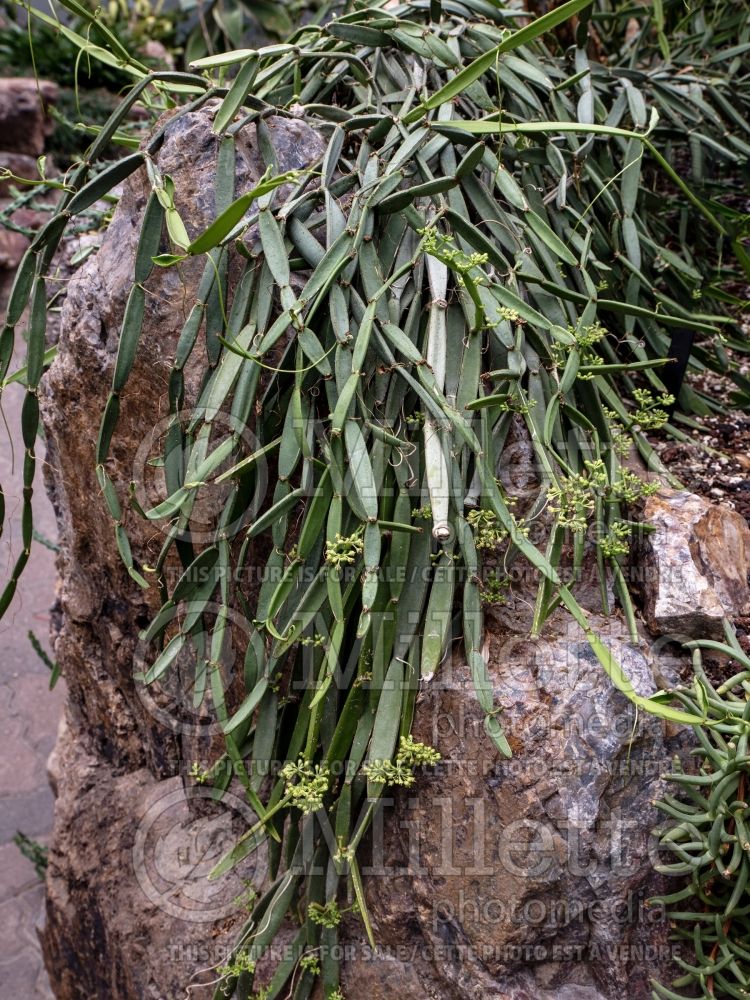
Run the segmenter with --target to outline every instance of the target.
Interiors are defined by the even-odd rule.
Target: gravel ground
[[[665,465],[688,489],[713,501],[729,505],[740,513],[750,522],[750,416],[735,410],[726,415],[704,418],[705,433],[692,431],[693,442],[677,442],[671,439],[653,437],[652,442]]]
[[[664,463],[686,488],[713,501],[729,505],[740,513],[750,522],[750,412],[738,404],[738,389],[728,378],[706,370],[698,375],[689,376],[686,383],[691,389],[704,395],[722,407],[725,412],[700,418],[700,429],[692,427],[678,418],[674,421],[675,427],[690,438],[689,442],[677,441],[662,432],[648,436]],[[750,359],[727,348],[726,355],[745,378],[750,378]],[[742,331],[750,341],[750,322],[739,325]]]

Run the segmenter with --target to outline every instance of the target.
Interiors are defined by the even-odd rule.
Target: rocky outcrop
[[[729,508],[713,504],[694,494],[662,488],[659,493],[646,500],[642,519],[654,529],[647,537],[636,567],[644,593],[644,612],[650,628],[656,635],[670,634],[677,639],[723,636],[723,618],[747,614],[750,609],[750,590],[747,585],[750,568],[750,529],[742,516]]]
[[[487,619],[487,652],[490,680],[515,757],[502,761],[485,736],[468,669],[458,653],[419,694],[415,733],[442,751],[443,763],[416,788],[388,803],[374,825],[366,890],[381,952],[368,956],[358,922],[347,925],[345,984],[350,997],[366,991],[371,1000],[433,998],[444,1000],[614,1000],[625,995],[646,1000],[649,975],[659,975],[671,957],[665,921],[645,910],[644,901],[659,886],[653,872],[655,811],[650,806],[681,737],[652,718],[634,718],[624,697],[614,690],[581,632],[558,612],[537,641],[528,641],[528,594]],[[205,875],[237,830],[250,822],[246,803],[230,794],[217,806],[198,791],[189,802],[181,786],[186,762],[207,759],[216,736],[204,709],[195,708],[183,677],[172,689],[146,693],[136,677],[144,662],[138,635],[158,607],[158,594],[140,589],[124,570],[94,472],[98,418],[108,392],[148,186],[143,172],[128,180],[102,246],[71,282],[64,308],[58,356],[45,380],[41,407],[46,431],[48,487],[59,519],[62,622],[55,649],[70,691],[66,726],[53,773],[59,799],[49,865],[45,954],[58,1000],[183,997],[185,984],[206,982],[200,970],[220,961],[242,914],[243,879],[263,882],[263,859],[251,858],[231,882],[206,885]],[[167,423],[167,381],[178,334],[191,307],[203,264],[191,259],[176,269],[156,269],[147,282],[146,315],[137,364],[124,394],[108,471],[122,499],[134,481],[143,507],[159,500],[159,470],[153,466]],[[158,167],[175,181],[176,202],[193,236],[213,219],[217,147],[208,108],[173,119],[157,157]],[[615,615],[594,621],[640,693],[649,694],[669,666],[650,662],[646,642],[633,649]],[[322,153],[322,139],[301,120],[267,118],[280,170],[307,165]],[[123,509],[136,567],[154,566],[164,537],[159,525],[145,522]],[[250,188],[264,170],[252,125],[237,135],[235,194]],[[194,404],[205,362],[202,346],[185,371],[187,411]],[[240,619],[234,626],[237,653],[245,649]],[[190,992],[198,1000],[211,995],[208,985]],[[204,513],[209,524],[216,511],[209,503]]]
[[[130,289],[139,227],[149,191],[145,170],[128,180],[100,251],[86,262],[70,284],[63,312],[59,354],[45,378],[42,408],[49,448],[49,488],[60,521],[63,628],[57,640],[57,654],[66,665],[73,722],[88,733],[99,753],[117,767],[149,766],[157,776],[173,774],[177,765],[179,722],[165,732],[157,706],[144,702],[133,681],[138,658],[138,635],[160,603],[154,588],[144,592],[128,577],[113,541],[113,527],[95,477],[95,444],[100,416],[111,382],[125,302]],[[168,420],[153,417],[168,414],[167,381],[176,340],[193,302],[204,262],[197,258],[186,261],[179,269],[154,269],[147,283],[146,313],[136,367],[124,393],[108,471],[124,499],[131,482],[137,483],[142,506],[155,505],[162,483],[149,462],[159,454]],[[177,204],[192,236],[204,230],[215,216],[214,199],[217,139],[211,130],[211,113],[203,110],[174,120],[157,159],[160,170],[175,180]],[[305,123],[294,120],[270,121],[281,169],[292,169],[320,155],[321,141]],[[165,524],[155,526],[124,513],[136,564],[141,567],[155,564],[164,539]],[[236,158],[236,194],[253,186],[266,168],[256,149],[253,126],[238,134]],[[187,407],[195,399],[205,361],[204,349],[199,347],[186,371]],[[215,512],[208,508],[203,515],[210,520]],[[214,420],[221,430],[221,413]],[[195,721],[188,715],[185,728]]]
[[[49,864],[45,957],[57,996],[63,1000],[185,996],[176,988],[217,958],[205,948],[243,914],[208,911],[209,929],[171,908],[172,898],[188,895],[226,845],[225,830],[241,806],[215,808],[202,796],[190,811],[208,822],[197,830],[180,816],[180,761],[205,760],[216,733],[203,708],[194,708],[187,684],[153,694],[134,680],[144,661],[138,636],[160,603],[154,588],[143,592],[125,572],[114,541],[113,526],[95,476],[95,447],[100,416],[112,378],[122,317],[130,285],[139,229],[149,190],[144,170],[129,179],[99,252],[87,260],[71,280],[63,310],[58,356],[44,380],[42,408],[47,444],[46,481],[59,523],[62,623],[54,648],[68,685],[67,721],[55,778],[59,796]],[[169,367],[179,332],[194,301],[203,263],[192,259],[177,269],[155,269],[147,284],[147,307],[138,361],[122,400],[122,412],[107,468],[123,500],[132,480],[148,491],[162,485],[150,462],[163,445]],[[218,140],[211,130],[212,110],[203,109],[170,122],[156,163],[175,180],[176,202],[194,236],[215,218],[214,194]],[[164,855],[156,865],[157,903],[144,890],[132,852],[165,795],[177,794],[162,822],[170,828],[163,850],[172,854],[171,869]],[[271,119],[269,131],[281,171],[306,165],[322,155],[322,139],[298,119]],[[235,195],[252,187],[264,171],[252,124],[237,134]],[[124,516],[137,566],[153,565],[162,546],[164,525],[152,525],[126,512]],[[205,356],[201,347],[186,371],[186,408],[195,399]],[[190,838],[200,841],[200,865],[191,862]],[[146,870],[154,860],[146,839]],[[169,950],[170,941],[179,946],[177,959]]]

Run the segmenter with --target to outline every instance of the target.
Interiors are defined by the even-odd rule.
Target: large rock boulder
[[[120,326],[131,281],[140,223],[149,193],[145,169],[128,179],[99,253],[88,259],[70,283],[63,310],[58,356],[44,380],[41,404],[47,444],[46,478],[59,526],[62,619],[53,643],[68,686],[67,723],[54,780],[59,794],[49,865],[44,955],[56,994],[62,1000],[184,997],[184,986],[199,969],[221,958],[228,929],[242,917],[241,908],[224,906],[239,890],[229,887],[216,906],[213,895],[195,903],[196,888],[226,846],[230,824],[248,820],[242,803],[218,807],[194,788],[189,817],[178,787],[188,761],[206,761],[217,737],[204,708],[193,708],[191,693],[177,687],[154,694],[135,681],[145,653],[137,637],[160,604],[155,588],[143,592],[128,576],[118,554],[110,518],[95,476],[95,449],[101,412],[112,380]],[[122,413],[107,469],[124,501],[131,481],[158,491],[160,479],[149,463],[160,451],[166,426],[168,372],[179,332],[193,303],[204,263],[197,259],[171,270],[155,268],[147,284],[147,307],[138,360],[122,400]],[[211,130],[211,107],[172,120],[155,162],[175,181],[177,206],[194,236],[215,218],[214,195],[218,140]],[[306,166],[321,156],[324,141],[302,120],[271,118],[268,123],[280,171]],[[236,145],[236,196],[253,186],[265,170],[251,124],[238,133]],[[124,503],[124,517],[137,566],[155,563],[164,538],[163,530],[129,513]],[[186,371],[186,410],[196,398],[206,353],[200,347]],[[210,521],[216,512],[209,506],[202,516]],[[217,431],[228,433],[217,415]],[[206,826],[193,827],[199,816]]]
[[[616,693],[580,632],[558,612],[539,641],[528,641],[527,594],[487,621],[487,656],[494,693],[515,757],[503,762],[484,735],[469,674],[459,654],[419,695],[416,723],[418,737],[439,747],[444,762],[414,790],[388,803],[374,825],[367,889],[381,955],[368,956],[357,921],[346,926],[346,983],[350,997],[367,990],[372,1000],[485,997],[500,1000],[618,1000],[627,990],[635,1000],[648,997],[647,978],[667,964],[666,924],[647,914],[642,902],[659,884],[653,873],[653,799],[680,739],[652,718],[634,718],[625,699]],[[59,519],[62,622],[55,647],[70,693],[54,774],[58,804],[49,864],[45,956],[59,1000],[183,997],[185,984],[205,982],[201,969],[220,962],[242,914],[243,886],[263,879],[262,860],[250,860],[232,882],[206,887],[204,876],[235,831],[249,821],[247,805],[230,795],[220,807],[195,790],[188,801],[182,783],[191,762],[211,759],[219,741],[209,718],[180,688],[147,694],[134,678],[144,662],[138,634],[158,608],[156,589],[141,591],[122,566],[94,470],[98,421],[109,387],[148,187],[143,171],[129,179],[101,248],[71,281],[64,307],[58,356],[45,380],[42,407],[47,439],[47,484]],[[160,485],[152,463],[166,425],[168,373],[179,331],[193,302],[203,263],[192,259],[178,269],[155,270],[147,282],[146,313],[138,360],[125,393],[108,471],[123,499],[132,480],[143,490]],[[213,219],[217,140],[211,131],[211,109],[204,108],[171,121],[156,162],[175,181],[177,203],[193,236]],[[323,139],[302,121],[282,118],[268,120],[280,170],[303,166],[321,156]],[[595,620],[641,693],[654,691],[652,665],[644,651],[630,647],[618,618]],[[164,534],[123,508],[136,566],[154,565]],[[248,189],[264,170],[251,125],[237,135],[236,194]],[[201,349],[186,370],[186,409],[196,398],[205,359]],[[242,625],[237,619],[235,649],[243,650]],[[207,985],[190,993],[197,1000],[211,995]],[[209,503],[205,516],[209,525],[216,512]]]

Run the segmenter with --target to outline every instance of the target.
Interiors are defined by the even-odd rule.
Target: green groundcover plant
[[[685,976],[705,996],[747,996],[749,952],[736,933],[749,913],[745,788],[749,674],[739,673],[716,692],[698,670],[694,688],[639,696],[575,598],[584,559],[595,559],[606,615],[610,581],[636,644],[640,639],[626,576],[637,502],[652,489],[624,461],[634,447],[650,468],[666,476],[645,433],[662,427],[678,438],[720,405],[696,388],[682,388],[679,416],[661,377],[674,333],[696,335],[691,370],[724,373],[743,404],[750,388],[737,360],[748,350],[732,315],[741,302],[730,289],[750,275],[740,194],[750,151],[747,12],[738,4],[568,2],[539,17],[497,0],[407,0],[352,4],[330,21],[322,15],[279,44],[200,58],[188,72],[148,72],[100,21],[95,42],[67,27],[58,29],[86,55],[131,76],[133,84],[82,160],[65,175],[61,200],[20,265],[0,339],[0,376],[6,379],[17,327],[29,310],[25,381],[23,547],[0,601],[6,611],[31,548],[39,383],[53,352],[46,345],[47,274],[64,231],[137,169],[146,170],[151,184],[113,378],[96,451],[97,473],[122,558],[136,584],[158,586],[164,605],[142,636],[154,649],[143,681],[157,684],[186,647],[197,646],[195,689],[210,692],[227,744],[223,760],[190,773],[223,794],[233,770],[258,818],[212,873],[217,877],[263,846],[272,873],[220,975],[217,996],[252,997],[255,965],[290,914],[299,923],[293,947],[260,995],[307,997],[320,976],[326,998],[340,997],[336,946],[342,893],[348,884],[372,940],[356,853],[386,787],[413,784],[416,769],[436,763],[437,753],[410,736],[417,690],[434,676],[455,639],[470,666],[488,740],[509,756],[482,649],[482,606],[502,599],[512,565],[523,564],[536,582],[534,634],[560,604],[577,620],[612,683],[641,710],[696,727],[704,762],[698,779],[675,776],[688,798],[666,801],[665,811],[679,823],[664,839],[692,883],[670,901],[697,897],[696,909],[675,919],[690,928],[697,963]],[[141,516],[172,524],[155,568],[137,565],[123,525],[123,505],[136,502],[109,477],[108,456],[140,339],[149,274],[195,256],[205,258],[203,278],[179,339],[169,382],[170,423],[164,460],[168,498]],[[154,165],[164,124],[139,147],[125,127],[134,104],[181,115],[214,99],[219,151],[215,222],[192,242],[175,205],[174,183]],[[278,174],[266,118],[301,110],[327,141],[325,155],[311,170]],[[518,513],[497,479],[512,425],[521,421],[531,442],[541,486],[527,510]],[[217,665],[237,608],[249,623],[242,701],[228,705]],[[234,136],[253,121],[268,171],[255,190],[234,198]],[[210,480],[233,483],[210,545],[190,541],[191,511]],[[258,537],[272,540],[263,586],[252,598],[235,585]],[[229,286],[228,260],[250,225],[257,226],[260,252],[242,251],[243,275]],[[184,365],[199,355],[205,372],[199,398],[186,417]],[[260,508],[251,506],[260,461],[274,463],[276,484]],[[227,410],[237,431],[219,442],[214,418]],[[185,572],[170,592],[165,567],[175,553]],[[724,655],[742,659],[730,628]],[[248,426],[258,447],[248,452],[241,431]],[[235,546],[227,527],[239,523],[243,543]],[[108,162],[113,142],[131,150]],[[62,5],[86,20],[75,0]],[[679,995],[655,984],[656,996]],[[268,760],[281,767],[267,780]]]

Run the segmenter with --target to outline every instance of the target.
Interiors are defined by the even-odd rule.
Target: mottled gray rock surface
[[[60,522],[63,626],[57,641],[57,654],[66,665],[72,721],[90,736],[99,753],[117,767],[149,766],[157,776],[173,774],[178,760],[175,736],[155,721],[152,702],[145,705],[132,680],[138,635],[160,603],[155,587],[144,593],[128,576],[113,543],[113,528],[95,476],[95,447],[99,421],[111,382],[123,312],[130,288],[140,221],[150,189],[143,169],[128,181],[100,251],[84,264],[70,284],[63,311],[59,353],[45,379],[41,406],[49,445],[48,486]],[[176,340],[193,302],[205,261],[194,257],[175,269],[154,269],[147,283],[146,313],[136,366],[122,397],[121,414],[107,469],[123,500],[133,480],[144,508],[163,498],[163,480],[149,462],[160,454],[168,421],[167,382]],[[169,126],[157,160],[160,170],[175,179],[177,208],[182,212],[192,238],[214,219],[214,182],[218,140],[211,131],[211,115],[206,110],[182,116]],[[281,169],[292,169],[321,154],[321,140],[306,124],[295,120],[269,120]],[[164,540],[165,523],[149,524],[126,511],[124,517],[137,566],[154,565]],[[238,195],[253,186],[265,169],[256,148],[253,125],[238,133],[235,191]],[[205,362],[205,347],[199,343],[186,370],[186,408],[195,399]],[[209,506],[203,513],[196,511],[194,529],[199,532],[201,515],[211,527],[216,511]],[[220,414],[215,419],[218,430],[226,433]]]
[[[156,1000],[183,1000],[187,984],[192,983],[194,998],[210,998],[212,973],[199,971],[230,952],[238,913],[235,899],[244,893],[243,878],[264,879],[252,859],[225,880],[208,882],[208,871],[255,818],[246,805],[233,796],[209,815],[197,815],[190,809],[180,778],[158,781],[147,768],[121,771],[87,750],[80,735],[66,726],[62,731],[52,765],[51,779],[57,790],[54,836],[47,877],[47,925],[42,942],[53,988],[58,998],[152,998]]]
[[[537,642],[491,623],[486,648],[494,697],[514,755],[510,761],[499,759],[486,739],[468,668],[458,658],[419,696],[415,726],[419,738],[439,748],[444,761],[418,783],[418,794],[403,793],[391,802],[379,827],[367,887],[375,932],[401,996],[467,1000],[475,996],[512,1000],[648,998],[648,978],[668,969],[671,952],[662,912],[645,908],[645,900],[661,887],[655,872],[657,813],[650,802],[665,789],[661,778],[682,741],[657,718],[636,715],[627,700],[612,687],[579,627],[557,616]],[[653,672],[649,657],[631,645],[618,618],[591,620],[641,695],[654,692]],[[345,977],[349,988],[384,1000],[393,986],[378,987],[379,965],[369,960],[361,940]]]
[[[638,569],[643,575],[646,620],[655,634],[691,638],[723,635],[723,618],[746,614],[750,608],[748,573],[750,569],[750,529],[742,516],[729,508],[714,504],[694,494],[662,488],[659,493],[646,500],[642,518],[656,530],[647,536]]]

